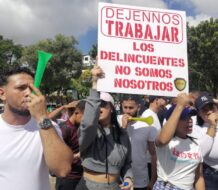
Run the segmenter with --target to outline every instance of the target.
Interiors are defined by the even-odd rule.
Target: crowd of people
[[[196,91],[189,94],[181,93],[176,97],[170,99],[163,96],[144,96],[143,101],[139,95],[123,94],[119,103],[122,110],[118,109],[113,97],[108,92],[97,92],[97,81],[105,76],[102,70],[97,64],[92,70],[92,85],[89,96],[84,100],[77,100],[61,106],[50,112],[47,111],[45,98],[41,92],[33,86],[34,75],[26,68],[16,68],[0,73],[0,98],[4,104],[4,111],[0,115],[0,188],[6,190],[49,190],[49,175],[56,177],[56,190],[118,190],[122,189],[131,190],[218,190],[218,137],[216,133],[218,129],[218,101],[210,93]],[[145,122],[132,120],[131,118],[146,118],[151,116],[153,120],[151,125]]]

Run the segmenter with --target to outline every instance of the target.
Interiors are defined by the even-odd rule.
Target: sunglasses
[[[103,100],[101,100],[100,108],[101,107],[103,108],[106,107],[108,104],[109,103]]]

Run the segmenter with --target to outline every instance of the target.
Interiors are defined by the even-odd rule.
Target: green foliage
[[[0,70],[1,70],[8,67],[18,65],[18,61],[17,60],[21,57],[22,53],[22,46],[20,45],[15,45],[12,40],[2,38],[4,37],[0,35]]]
[[[98,49],[98,48],[97,44],[93,44],[95,45],[92,45],[92,47],[89,52],[89,54],[91,57],[91,58],[95,60],[97,55]]]
[[[56,36],[54,40],[50,39],[42,40],[37,43],[37,44],[24,48],[23,55],[21,62],[25,63],[35,70],[37,65],[36,64],[38,59],[37,56],[37,50],[45,51],[53,54],[53,56],[47,65],[42,81],[40,89],[44,90],[46,93],[50,93],[54,91],[59,90],[57,91],[68,89],[70,86],[72,77],[77,78],[80,76],[82,67],[82,53],[77,50],[75,46],[77,42],[74,37],[68,37],[60,34]]]
[[[80,98],[84,98],[88,95],[90,87],[91,87],[91,71],[89,70],[84,70],[81,75],[78,79],[78,80],[73,79],[72,82],[71,86],[72,88],[77,90],[79,94]]]
[[[217,86],[218,78],[217,72],[218,70],[218,53],[217,55],[218,49],[218,19],[212,19],[205,21],[201,22],[198,26],[194,27],[188,27],[188,53],[189,57],[190,77],[190,89],[204,90],[211,91],[215,97],[217,96],[218,90],[218,84]]]

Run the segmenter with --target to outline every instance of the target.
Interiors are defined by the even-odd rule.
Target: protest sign
[[[98,64],[101,66],[105,73],[105,78],[98,81],[97,90],[102,91],[120,93],[143,94],[154,95],[175,96],[181,92],[188,92],[189,87],[188,82],[187,42],[186,31],[186,19],[185,12],[181,11],[169,10],[141,7],[121,5],[104,3],[99,3],[98,39]]]

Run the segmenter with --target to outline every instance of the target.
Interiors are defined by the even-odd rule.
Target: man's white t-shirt
[[[134,187],[136,188],[140,188],[147,187],[149,182],[147,164],[148,142],[154,142],[155,139],[157,134],[157,130],[153,127],[147,126],[149,125],[144,122],[131,122],[128,124],[127,131],[131,142],[132,152],[132,168],[134,180]],[[117,117],[121,125],[122,118],[122,115],[121,115]]]
[[[153,120],[153,124],[151,126],[155,128],[157,132],[156,131],[156,136],[157,136],[161,129],[161,126],[157,113],[156,113],[150,109],[148,109],[150,108],[146,109],[143,113],[141,117],[146,118],[150,116],[152,116]],[[147,163],[151,163],[151,157],[148,151],[147,153]],[[139,128],[140,124],[142,126],[144,125],[143,122],[138,122],[138,124],[136,124]]]
[[[49,179],[49,172],[44,159],[43,154],[43,150],[40,135],[37,126],[36,121],[32,118],[27,124],[18,126],[14,126],[9,124],[4,121],[0,114],[0,189],[5,190],[50,190]]]
[[[158,132],[159,131],[161,130],[161,126],[157,113],[156,113],[150,109],[146,109],[143,113],[141,117],[145,118],[151,116],[153,117],[153,122],[152,126],[156,128]]]
[[[182,189],[188,190],[192,190],[193,189],[193,185],[195,178],[195,173],[197,166],[198,168],[199,163],[203,162],[203,160],[198,142],[194,142],[188,138],[187,139],[183,139],[178,137],[174,137],[167,145],[161,147],[157,147],[156,149],[157,155],[157,168],[158,180],[167,181],[176,186]]]
[[[148,142],[154,142],[155,139],[157,134],[157,130],[153,127],[148,126],[145,122],[143,127],[138,127],[133,124],[133,125],[127,127],[128,134],[130,138],[132,149],[132,168],[134,179],[134,187],[137,188],[147,187],[149,182],[147,165],[148,151]]]

